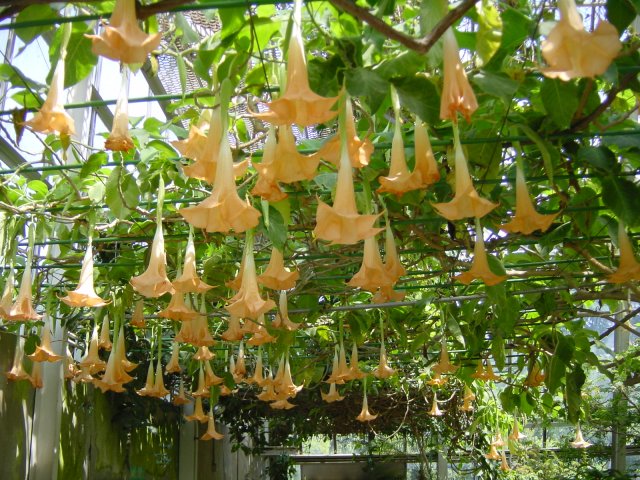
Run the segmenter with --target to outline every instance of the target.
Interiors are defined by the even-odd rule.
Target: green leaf
[[[600,180],[602,187],[602,199],[604,204],[609,208],[630,227],[637,226],[640,222],[640,186],[627,179],[616,177],[605,177]]]
[[[182,95],[186,94],[187,90],[187,72],[186,65],[182,56],[176,56],[176,62],[178,70],[178,75],[180,83]]]
[[[35,193],[34,199],[44,199],[49,192],[49,188],[47,184],[40,180],[32,180],[27,183],[28,188]]]
[[[640,12],[636,6],[634,6],[633,2],[629,0],[607,0],[606,4],[607,10],[607,18],[617,29],[620,34],[622,34]]]
[[[137,207],[140,193],[135,179],[130,173],[118,165],[112,171],[107,180],[105,202],[113,214],[119,219],[123,219],[130,213],[131,209]]]
[[[402,105],[407,108],[425,122],[431,124],[435,124],[439,122],[440,105],[440,97],[435,86],[430,80],[423,76],[414,76],[405,78],[393,79],[392,82],[396,89]]]
[[[565,387],[568,416],[568,420],[573,423],[579,422],[580,416],[580,408],[582,401],[582,388],[586,380],[586,376],[580,365],[577,365],[572,371],[567,374],[566,379],[566,389]]]
[[[246,9],[242,6],[237,8],[223,8],[218,11],[222,25],[221,33],[221,38],[224,39],[236,33],[241,30],[245,23],[245,13]]]
[[[365,68],[355,68],[345,72],[346,83],[346,87],[349,94],[354,97],[367,97],[368,103],[372,113],[376,113],[381,105],[384,99],[389,93],[389,82],[377,73]]]
[[[16,23],[28,22],[52,19],[59,17],[58,11],[47,5],[30,5],[20,12],[16,18]],[[51,26],[47,25],[15,29],[17,35],[25,44],[29,44],[34,38],[51,29]]]
[[[475,75],[471,78],[472,82],[478,86],[482,91],[490,95],[498,97],[505,101],[505,103],[510,103],[520,84],[503,73],[495,73],[484,71]]]
[[[554,161],[551,152],[553,151],[556,157],[558,155],[557,150],[547,142],[541,138],[538,134],[525,124],[519,124],[518,126],[529,139],[534,142],[540,151],[543,158],[543,162],[545,167],[545,172],[551,184],[554,185]]]
[[[184,42],[192,44],[199,42],[200,38],[199,34],[193,29],[187,20],[182,13],[178,12],[175,16],[176,35],[184,40]]]
[[[91,48],[92,42],[84,35],[94,33],[90,26],[81,22],[77,22],[73,24],[72,31],[67,49],[67,55],[65,61],[65,89],[76,84],[88,76],[93,70],[97,63],[98,57],[93,54]],[[58,60],[60,56],[60,45],[62,38],[64,29],[61,28],[57,30],[50,47],[49,52],[52,68],[48,80],[49,84]]]
[[[269,224],[267,228],[267,234],[273,245],[277,248],[282,251],[284,250],[284,244],[287,238],[287,230],[282,216],[279,210],[270,206],[269,209]]]
[[[504,341],[502,337],[498,335],[493,338],[491,348],[492,355],[495,362],[496,367],[500,370],[504,369],[505,363],[505,354]]]
[[[616,158],[612,151],[605,147],[591,147],[581,147],[578,151],[577,156],[577,160],[588,164],[598,169],[613,173],[619,171],[619,166]]]
[[[566,82],[556,79],[546,78],[543,82],[540,92],[543,104],[548,114],[556,125],[562,129],[568,128],[579,104],[577,86],[571,82]]]
[[[93,204],[101,204],[104,198],[106,189],[105,184],[99,181],[95,183],[89,187],[87,193],[89,198]]]
[[[560,360],[556,355],[551,356],[549,361],[545,379],[545,383],[551,394],[555,393],[555,392],[561,385],[565,375],[566,367],[565,363]]]
[[[478,22],[479,26],[476,38],[476,49],[481,60],[482,64],[486,64],[498,50],[501,44],[503,24],[500,14],[493,3],[488,0],[483,0],[481,4],[477,4]]]
[[[80,178],[84,178],[93,173],[99,170],[108,160],[108,156],[106,152],[97,152],[92,154],[91,154],[83,165],[79,174]]]

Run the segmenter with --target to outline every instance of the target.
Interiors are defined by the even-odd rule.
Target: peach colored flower
[[[420,176],[421,188],[425,188],[437,182],[440,178],[440,174],[433,152],[426,126],[424,123],[416,119],[414,131],[414,144],[415,164],[411,175]]]
[[[31,253],[29,253],[22,277],[17,299],[14,302],[9,309],[8,320],[13,321],[21,321],[40,320],[42,315],[37,314],[33,307],[32,294],[32,280],[31,257]]]
[[[325,393],[321,391],[321,396],[322,400],[328,403],[332,403],[334,402],[343,400],[345,397],[340,395],[338,391],[337,390],[335,382],[330,384],[329,392],[326,395]]]
[[[501,452],[501,461],[500,470],[504,472],[507,472],[511,470],[511,469],[507,461],[505,449],[504,447]]]
[[[373,144],[367,139],[361,140],[357,135],[351,100],[346,100],[346,121],[347,147],[352,168],[360,169],[368,165],[372,154],[374,150]],[[341,143],[340,134],[338,133],[325,142],[316,154],[320,158],[336,166],[340,165]]]
[[[131,325],[140,328],[145,328],[146,323],[144,316],[144,301],[140,298],[136,303],[130,322]]]
[[[208,361],[214,358],[214,353],[209,350],[208,346],[204,345],[201,345],[196,352],[192,357],[193,360],[200,361]]]
[[[257,281],[265,287],[275,290],[288,290],[293,288],[299,277],[299,272],[295,270],[292,272],[284,266],[283,252],[273,245],[270,260],[264,272],[257,277]]]
[[[100,335],[99,339],[98,344],[99,349],[102,349],[107,351],[111,351],[113,345],[110,339],[110,326],[109,317],[106,315],[104,315],[101,327]]]
[[[184,264],[182,273],[177,279],[172,282],[174,289],[178,292],[186,293],[190,292],[197,293],[204,293],[214,287],[207,284],[201,280],[197,273],[196,266],[196,256],[195,247],[193,239],[193,231],[190,229],[184,260]]]
[[[382,262],[376,238],[373,236],[364,240],[364,252],[362,264],[360,269],[351,279],[347,284],[349,286],[363,289],[372,292],[374,292],[383,287],[391,287],[394,283],[392,279],[389,275]]]
[[[373,236],[383,229],[372,227],[379,215],[360,215],[357,211],[351,166],[346,145],[344,142],[342,148],[340,167],[338,173],[337,186],[333,206],[329,206],[319,199],[316,217],[316,226],[313,231],[315,236],[319,239],[327,241],[331,244],[354,244],[360,241]]]
[[[353,380],[356,379],[361,379],[367,376],[367,374],[360,370],[359,365],[357,344],[354,342],[352,347],[352,351],[350,359],[349,374],[349,379]]]
[[[238,341],[242,339],[244,335],[244,333],[240,322],[240,318],[230,314],[228,321],[228,326],[227,330],[220,335],[222,339],[229,342]]]
[[[440,354],[439,361],[433,368],[434,372],[441,374],[454,373],[458,370],[459,366],[454,365],[450,361],[449,354],[447,348],[446,338],[443,336],[441,344],[441,350]]]
[[[297,405],[292,404],[286,399],[281,399],[273,402],[268,405],[273,409],[284,410],[288,410],[293,408]]]
[[[472,88],[469,83],[463,66],[460,60],[458,45],[452,28],[448,28],[443,36],[444,40],[444,69],[443,88],[441,98],[440,118],[444,120],[452,120],[455,124],[457,121],[457,112],[461,113],[467,121],[470,121],[470,117],[478,107],[477,101]]]
[[[383,342],[380,347],[379,364],[377,368],[372,371],[372,373],[376,378],[380,379],[384,379],[388,378],[396,373],[394,369],[388,366],[386,348]]]
[[[330,376],[325,380],[325,384],[326,383],[344,384],[349,376],[349,368],[346,361],[346,356],[344,353],[344,349],[341,344],[334,352],[332,367],[332,372]]]
[[[186,396],[184,388],[184,383],[182,378],[180,378],[179,391],[178,395],[174,396],[172,400],[172,404],[178,406],[186,405],[186,404],[190,403],[187,397]]]
[[[272,324],[273,327],[279,328],[283,328],[289,331],[295,331],[300,327],[302,323],[297,323],[293,322],[289,319],[287,294],[285,290],[280,291],[279,306],[279,310],[276,314],[275,318]]]
[[[486,459],[493,460],[500,460],[501,458],[496,446],[497,445],[491,444],[490,449],[488,453],[484,455]]]
[[[56,362],[64,358],[60,355],[57,355],[53,350],[51,344],[51,333],[49,327],[49,322],[45,322],[42,328],[40,345],[36,346],[35,352],[27,357],[36,362]]]
[[[262,162],[254,166],[259,174],[271,183],[278,182],[288,184],[304,180],[310,180],[315,177],[320,158],[316,155],[302,155],[297,150],[295,137],[292,131],[289,125],[278,127],[278,137],[274,147],[270,150],[265,151]],[[273,142],[274,128],[272,127],[269,132],[267,142]]]
[[[43,388],[44,384],[43,380],[42,363],[40,362],[34,362],[32,366],[32,370],[29,378],[28,378],[33,388],[38,389]]]
[[[273,300],[264,300],[261,298],[257,281],[253,251],[253,233],[248,233],[247,235],[244,256],[244,267],[241,286],[236,295],[231,298],[225,308],[230,314],[242,318],[256,319],[261,315],[275,307]]]
[[[190,421],[197,421],[201,423],[207,423],[209,417],[204,413],[202,403],[202,397],[196,397],[195,401],[195,405],[193,414],[184,416],[185,420]]]
[[[294,6],[294,21],[289,43],[287,65],[287,79],[284,91],[280,98],[267,104],[269,108],[268,112],[252,114],[257,118],[278,125],[285,125],[296,124],[302,126],[326,122],[336,115],[336,111],[331,110],[332,106],[336,103],[337,97],[321,97],[310,89],[301,29],[301,5]]]
[[[232,155],[227,136],[222,134],[219,157],[216,167],[216,174],[211,195],[196,206],[180,209],[179,212],[187,222],[198,228],[202,228],[209,232],[218,232],[227,233],[233,229],[238,234],[256,226],[261,215],[255,208],[238,196],[234,179]]]
[[[206,383],[205,378],[205,373],[203,369],[203,364],[207,362],[201,362],[198,377],[198,385],[197,390],[193,391],[192,394],[195,397],[199,397],[208,398],[210,395],[210,391],[209,387]]]
[[[523,386],[526,386],[534,388],[539,387],[544,382],[545,378],[545,374],[541,372],[540,366],[537,361],[533,361],[533,365],[530,366],[528,374]]]
[[[217,432],[215,426],[215,419],[214,421],[212,406],[209,411],[208,418],[208,424],[207,431],[199,439],[203,441],[214,440],[221,440],[225,436]]]
[[[93,251],[90,238],[82,265],[78,287],[74,291],[69,291],[65,297],[60,298],[63,302],[72,307],[99,307],[107,305],[109,303],[101,298],[97,295],[94,288],[93,273],[94,268],[93,263]]]
[[[12,381],[25,380],[30,380],[30,375],[26,371],[23,365],[24,353],[24,345],[22,336],[18,335],[16,338],[16,347],[14,353],[13,362],[11,370],[5,373],[7,379]]]
[[[428,413],[431,416],[441,416],[445,413],[444,412],[440,410],[438,406],[437,395],[434,393],[431,409]]]
[[[259,349],[253,376],[246,379],[246,382],[250,384],[253,383],[257,384],[258,386],[262,386],[265,384],[265,380],[263,372],[263,363],[261,349]]]
[[[146,380],[145,385],[142,389],[135,390],[139,396],[152,396],[154,389],[154,368],[152,359],[149,363]]]
[[[459,140],[458,131],[454,128],[455,171],[455,193],[454,197],[451,201],[444,203],[431,203],[438,214],[450,221],[454,221],[469,217],[481,218],[494,209],[497,205],[484,198],[480,197],[474,186],[468,170],[467,162]]]
[[[574,441],[570,442],[571,447],[574,448],[578,448],[582,449],[587,448],[592,445],[592,444],[586,441],[585,440],[582,433],[579,422],[576,426],[576,430],[575,437]]]
[[[559,214],[559,213],[545,215],[540,214],[536,211],[529,194],[524,175],[519,164],[516,165],[516,199],[515,216],[507,223],[502,225],[500,228],[510,233],[521,233],[527,235],[537,230],[544,232],[548,229]]]
[[[511,432],[508,437],[510,441],[511,440],[515,442],[517,442],[525,438],[527,436],[520,432],[519,427],[519,425],[517,420],[514,416],[514,420],[512,432]]]
[[[183,156],[190,159],[196,159],[202,157],[205,153],[207,149],[207,143],[208,135],[204,134],[202,128],[202,123],[209,124],[209,121],[203,122],[202,118],[204,113],[198,125],[191,125],[187,139],[172,141],[169,143]],[[185,171],[185,175],[190,176]],[[209,110],[205,110],[205,112],[209,112]]]
[[[199,313],[191,308],[192,307],[185,302],[185,294],[181,292],[175,291],[172,295],[168,307],[158,313],[158,316],[177,321],[190,321],[199,316]]]
[[[170,360],[167,364],[165,368],[165,373],[180,373],[182,369],[181,368],[179,362],[179,356],[180,348],[179,343],[174,341],[172,345],[172,354]]]
[[[279,400],[282,400],[286,398],[295,397],[297,393],[301,391],[303,387],[302,385],[298,386],[293,383],[289,359],[288,355],[284,363],[284,367],[279,370],[274,381],[274,388]]]
[[[46,133],[50,133],[57,132],[61,135],[73,135],[75,132],[74,120],[65,112],[62,98],[64,90],[65,72],[65,64],[66,48],[63,48],[52,78],[51,85],[46,100],[32,119],[24,124],[35,132]]]
[[[109,22],[101,35],[85,35],[92,40],[92,53],[127,64],[140,64],[144,63],[149,53],[160,45],[161,33],[147,35],[138,25],[135,8],[135,0],[116,0],[116,4]]]
[[[482,228],[477,220],[476,225],[476,242],[474,248],[474,257],[472,265],[470,269],[456,276],[455,279],[464,284],[469,284],[475,279],[480,279],[488,286],[496,285],[506,280],[507,275],[497,275],[491,271],[488,263],[486,251],[484,243]]]
[[[366,386],[365,388],[363,400],[363,405],[360,414],[355,419],[361,422],[369,422],[374,420],[379,416],[376,414],[372,414],[369,412],[367,395],[366,390]]]
[[[13,303],[14,281],[14,269],[10,267],[4,287],[2,296],[0,299],[0,318],[4,319],[8,319],[10,310]]]
[[[428,385],[435,386],[439,386],[437,387],[443,386],[447,384],[447,379],[441,375],[442,374],[436,372],[434,376],[426,382]]]
[[[276,203],[288,197],[288,194],[281,189],[277,182],[270,180],[263,176],[259,175],[258,180],[251,191],[252,195],[260,196],[263,199],[269,202]]]
[[[86,368],[91,375],[105,370],[106,366],[106,362],[99,357],[99,348],[98,327],[94,326],[91,338],[86,350],[85,356],[81,359],[80,364],[81,368],[85,369]]]
[[[222,384],[224,380],[220,377],[215,374],[211,366],[210,361],[205,361],[201,363],[204,365],[205,383],[206,386],[209,387]]]
[[[633,280],[640,280],[640,263],[636,260],[631,242],[626,232],[624,223],[620,220],[618,222],[618,243],[620,254],[619,266],[615,272],[607,276],[607,281],[613,283],[624,283]]]
[[[617,29],[612,24],[605,20],[601,20],[594,32],[590,33],[585,30],[584,23],[573,0],[559,0],[560,20],[541,44],[541,53],[549,67],[542,69],[542,73],[547,77],[560,79],[566,81],[579,77],[594,77],[604,73],[622,48]]]
[[[120,90],[116,105],[112,129],[105,143],[105,149],[115,151],[127,151],[134,148],[134,144],[129,132],[128,98],[129,92],[129,69],[125,64],[122,68],[122,78]]]
[[[151,253],[148,267],[144,273],[130,279],[130,283],[137,292],[146,297],[151,298],[156,298],[168,293],[173,293],[174,289],[166,274],[166,258],[162,222],[160,216],[157,220],[156,230],[151,249]]]
[[[261,314],[255,322],[249,320],[245,322],[245,327],[251,326],[251,329],[247,328],[243,329],[246,334],[251,330],[252,335],[247,342],[248,345],[254,346],[258,346],[262,345],[266,343],[273,343],[278,339],[270,334],[265,326],[264,314]]]

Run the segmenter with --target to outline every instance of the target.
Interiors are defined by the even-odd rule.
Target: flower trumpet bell
[[[207,423],[209,417],[204,413],[202,403],[202,397],[196,397],[195,402],[194,412],[190,415],[184,415],[185,420],[190,421],[197,421],[201,423]]]
[[[620,252],[620,257],[618,269],[607,277],[607,281],[614,283],[624,283],[633,280],[640,280],[640,264],[636,259],[633,250],[631,242],[626,232],[624,224],[620,219],[618,222],[618,244]]]
[[[197,205],[178,210],[187,222],[195,227],[204,229],[208,232],[216,232],[227,233],[233,229],[238,234],[256,226],[261,215],[255,208],[238,196],[234,176],[232,154],[227,135],[222,135],[221,139],[219,156],[216,167],[216,174],[211,195]]]
[[[179,362],[179,356],[180,348],[179,343],[174,341],[172,345],[172,354],[170,360],[167,364],[165,368],[165,373],[181,373],[181,368]]]
[[[274,246],[272,248],[270,260],[264,272],[257,277],[257,281],[266,287],[275,290],[288,290],[293,288],[299,277],[299,271],[294,271],[292,272],[285,268],[283,254],[281,250]]]
[[[161,37],[160,32],[149,36],[139,28],[135,9],[135,0],[117,0],[110,21],[101,35],[85,35],[92,40],[92,53],[127,64],[140,64],[144,63],[149,53],[160,45]]]
[[[479,107],[476,98],[467,78],[464,68],[460,60],[458,45],[452,28],[448,28],[444,34],[444,72],[443,87],[441,99],[440,118],[444,120],[450,120],[457,123],[457,112],[461,113],[468,122],[472,114]]]
[[[443,217],[452,222],[461,219],[471,217],[481,218],[498,206],[484,198],[480,197],[473,184],[468,168],[468,164],[458,137],[457,128],[454,129],[455,182],[455,193],[454,197],[451,201],[444,203],[432,203],[433,208]]]
[[[23,340],[21,336],[17,336],[16,345],[13,361],[12,368],[7,372],[5,374],[8,380],[14,381],[23,380],[30,380],[30,376],[25,370],[23,365],[24,353],[24,349]]]
[[[365,390],[363,399],[363,403],[362,408],[360,414],[355,419],[361,422],[369,422],[374,420],[379,416],[376,414],[372,414],[369,412],[367,395]]]
[[[449,354],[447,348],[446,339],[443,335],[439,361],[433,368],[434,372],[441,374],[454,373],[458,370],[459,366],[453,365],[450,361]]]
[[[617,29],[612,24],[605,20],[601,20],[594,32],[590,33],[585,30],[583,21],[574,0],[559,0],[560,20],[541,44],[541,52],[549,67],[542,70],[543,75],[552,78],[558,78],[565,81],[578,77],[588,77],[592,78],[605,72],[622,47]]]
[[[384,344],[381,344],[380,353],[379,364],[377,368],[373,370],[373,374],[376,378],[381,379],[386,379],[395,374],[395,370],[388,366],[386,348]]]
[[[289,319],[287,294],[285,290],[280,291],[279,306],[279,311],[276,315],[274,320],[271,326],[278,328],[283,328],[289,331],[294,331],[298,329],[301,325],[301,323],[295,323]]]
[[[430,416],[440,416],[444,415],[444,412],[439,409],[438,404],[437,395],[434,394],[433,400],[432,403],[431,410],[428,412]]]
[[[172,282],[173,287],[177,292],[186,293],[192,292],[195,293],[204,293],[214,287],[207,284],[200,279],[197,273],[196,266],[196,256],[195,247],[193,239],[193,232],[190,230],[186,249],[184,263],[182,273],[177,279]]]
[[[116,106],[112,129],[105,143],[105,149],[115,151],[127,151],[134,148],[134,144],[129,133],[128,99],[129,89],[129,70],[127,66],[123,66],[122,81],[119,95]]]
[[[152,244],[149,265],[144,273],[130,279],[130,283],[137,292],[146,297],[151,298],[156,298],[168,293],[173,293],[174,289],[166,274],[166,256],[164,244],[163,228],[160,218],[157,223],[156,232]]]
[[[288,50],[286,87],[281,97],[267,104],[269,108],[269,112],[253,114],[257,118],[278,125],[288,125],[293,124],[304,126],[326,122],[336,115],[336,111],[330,109],[336,103],[337,97],[322,97],[313,92],[309,85],[308,74],[301,30],[301,2],[296,2],[294,9],[294,20]]]
[[[48,323],[46,321],[42,328],[40,345],[36,346],[35,352],[27,357],[36,362],[56,362],[62,359],[63,357],[54,353],[51,344],[51,334]]]
[[[210,440],[221,440],[225,436],[217,432],[215,426],[215,421],[213,415],[213,410],[210,408],[208,416],[208,425],[207,430],[199,440],[205,441]]]
[[[130,324],[133,326],[140,328],[145,328],[146,324],[144,313],[144,301],[140,298],[135,305],[134,311],[131,317]]]
[[[360,379],[365,378],[367,374],[360,370],[359,366],[358,351],[357,345],[354,341],[352,348],[352,351],[350,359],[349,374],[349,379],[353,380],[356,379]]]
[[[72,307],[99,307],[107,305],[109,303],[101,298],[97,295],[94,288],[93,273],[94,268],[93,261],[93,251],[90,239],[89,243],[83,260],[78,287],[74,291],[69,291],[65,297],[60,298],[63,302]]]
[[[19,321],[40,320],[42,315],[37,314],[33,307],[32,292],[32,272],[29,258],[26,266],[25,266],[17,299],[10,308],[8,317],[10,321]]]
[[[391,158],[388,177],[381,176],[377,178],[381,186],[376,190],[381,193],[384,192],[392,193],[398,196],[410,191],[423,188],[421,181],[421,174],[413,175],[409,170],[406,161],[401,126],[398,116],[396,118],[394,134],[392,141]]]
[[[496,285],[506,280],[507,276],[494,274],[489,266],[483,236],[482,226],[481,228],[477,222],[476,235],[476,242],[474,248],[474,258],[470,269],[456,276],[455,279],[464,284],[469,284],[475,279],[480,279],[488,286]]]
[[[364,252],[362,264],[360,269],[351,279],[346,285],[360,288],[367,291],[374,292],[383,287],[391,287],[394,283],[392,278],[389,275],[382,261],[375,236],[364,239]]]
[[[322,400],[328,403],[332,403],[338,401],[342,401],[345,397],[340,395],[338,391],[337,390],[335,382],[330,384],[329,392],[326,394],[323,392],[321,392],[321,396]]]
[[[62,99],[64,90],[65,72],[65,60],[66,52],[64,48],[58,62],[52,78],[51,85],[46,99],[40,109],[32,119],[24,124],[36,132],[47,133],[57,132],[61,135],[71,135],[75,133],[74,120],[65,112]]]
[[[230,315],[228,322],[228,328],[221,335],[222,339],[229,342],[238,341],[243,338],[244,334],[242,327],[240,323],[240,318]]]
[[[0,318],[5,319],[9,319],[9,312],[11,308],[13,302],[14,282],[14,272],[13,268],[10,268],[4,287],[3,293],[0,299]]]
[[[520,233],[528,235],[537,230],[544,232],[549,228],[559,213],[546,215],[538,213],[535,209],[530,197],[523,172],[519,164],[516,165],[516,202],[515,215],[508,223],[501,225],[501,229],[511,233]]]
[[[592,444],[586,441],[585,440],[582,433],[580,426],[580,424],[577,424],[576,427],[575,439],[570,444],[572,448],[578,448],[582,449],[587,448],[592,445]]]

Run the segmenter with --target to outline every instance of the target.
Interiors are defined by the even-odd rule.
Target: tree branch
[[[449,28],[479,1],[477,0],[465,0],[458,6],[449,12],[434,28],[430,33],[419,39],[414,38],[396,30],[379,18],[374,15],[368,10],[357,5],[350,0],[329,0],[333,5],[342,10],[363,21],[388,38],[396,41],[404,46],[421,54],[426,54],[444,33]]]

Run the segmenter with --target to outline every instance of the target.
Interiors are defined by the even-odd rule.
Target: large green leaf
[[[131,210],[138,206],[140,192],[135,179],[130,173],[118,165],[112,171],[110,175],[107,179],[105,201],[111,212],[115,216],[120,219],[127,217]]]
[[[580,418],[580,408],[582,401],[582,388],[586,380],[586,376],[580,365],[576,365],[574,369],[567,374],[566,379],[566,389],[565,387],[566,396],[568,420],[573,423],[578,422]]]
[[[479,27],[476,38],[476,49],[483,64],[486,64],[498,50],[501,44],[503,24],[499,12],[491,0],[484,0],[479,4],[477,4],[478,20]]]
[[[602,199],[605,205],[610,209],[629,226],[637,226],[640,222],[640,187],[636,184],[628,179],[616,177],[605,177],[600,180],[602,185]]]
[[[607,10],[607,18],[618,30],[621,35],[626,28],[630,25],[639,13],[638,8],[631,0],[607,0],[606,4]]]
[[[540,93],[543,104],[547,112],[553,121],[559,128],[564,129],[568,128],[575,113],[579,103],[577,87],[574,83],[561,81],[562,80],[546,78],[543,82]]]
[[[92,53],[91,40],[84,35],[94,33],[90,26],[81,22],[77,22],[73,24],[72,31],[67,49],[67,53],[65,61],[65,89],[76,84],[88,76],[93,70],[97,63],[98,57]],[[63,35],[64,29],[60,28],[56,32],[50,47],[49,54],[52,66],[48,81],[49,84],[60,55],[60,45]]]
[[[350,95],[356,97],[366,97],[372,113],[376,113],[384,99],[389,93],[389,82],[379,74],[371,70],[363,68],[356,68],[349,70],[345,73],[346,85],[347,90]]]
[[[27,7],[18,14],[15,20],[17,23],[30,22],[53,19],[58,17],[59,15],[58,11],[47,5],[32,5]],[[15,30],[17,36],[26,44],[28,44],[39,35],[52,28],[48,25],[41,25],[43,26],[38,26],[19,28]]]
[[[432,124],[439,122],[440,104],[440,97],[434,84],[424,76],[419,75],[402,78],[392,79],[392,82],[396,89],[402,106],[407,108],[425,122]]]

